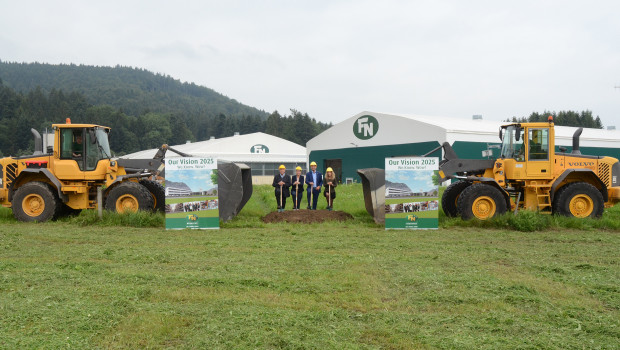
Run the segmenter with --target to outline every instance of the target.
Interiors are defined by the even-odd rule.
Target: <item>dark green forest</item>
[[[145,149],[158,147],[165,142],[171,145],[184,143],[188,140],[195,141],[205,140],[212,136],[218,138],[231,136],[236,132],[244,133],[265,132],[305,146],[307,141],[332,125],[315,121],[305,113],[294,110],[288,115],[281,115],[277,111],[270,114],[242,104],[207,88],[174,80],[170,77],[152,73],[145,70],[125,67],[95,67],[91,66],[5,63],[0,61],[0,155],[20,155],[32,153],[33,139],[30,131],[31,127],[41,131],[51,127],[51,123],[63,123],[68,116],[74,123],[93,123],[112,127],[110,138],[111,147],[117,156]]]
[[[514,117],[505,121],[509,122],[547,122],[549,116],[553,116],[554,124],[560,126],[582,127],[589,128],[595,128],[602,129],[603,125],[599,116],[594,117],[591,111],[587,110],[582,112],[570,111],[561,111],[557,112],[545,111],[543,113],[533,112],[527,117],[519,117],[521,118]]]

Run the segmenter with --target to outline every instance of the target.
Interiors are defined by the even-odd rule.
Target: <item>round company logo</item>
[[[358,118],[354,123],[353,128],[353,132],[356,137],[360,139],[365,140],[372,138],[377,133],[379,128],[379,124],[376,118],[370,115],[365,115]]]
[[[258,153],[260,154],[269,153],[269,148],[265,145],[261,144],[257,144],[253,146],[252,146],[250,150],[251,153]]]

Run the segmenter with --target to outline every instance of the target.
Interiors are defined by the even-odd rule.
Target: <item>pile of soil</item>
[[[341,211],[315,210],[305,210],[287,210],[283,212],[272,212],[262,218],[262,222],[269,223],[283,222],[294,223],[319,223],[327,221],[344,221],[354,218],[351,214]]]

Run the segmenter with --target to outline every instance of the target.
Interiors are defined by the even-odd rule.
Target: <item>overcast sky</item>
[[[592,110],[607,125],[620,126],[620,87],[620,51],[620,1],[363,1],[249,1],[52,1],[0,0],[0,59],[4,61],[120,65],[139,67],[211,88],[241,102],[270,112],[274,110],[286,113],[293,107],[319,120],[337,123],[363,110],[469,118],[474,114],[482,114],[485,119],[499,120],[545,110]]]

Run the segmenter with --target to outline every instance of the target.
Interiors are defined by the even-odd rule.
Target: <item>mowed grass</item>
[[[360,185],[340,186],[334,208],[352,213],[354,221],[318,225],[264,224],[259,218],[276,207],[272,187],[256,186],[252,199],[237,218],[215,231],[166,231],[159,227],[128,227],[141,221],[147,226],[163,220],[163,215],[144,217],[108,215],[100,222],[93,212],[55,222],[38,224],[15,223],[8,210],[0,210],[0,348],[106,348],[110,349],[141,348],[394,349],[443,348],[496,349],[501,348],[616,349],[620,338],[620,236],[618,231],[587,226],[577,229],[544,228],[536,232],[522,232],[506,228],[458,225],[440,215],[442,229],[431,231],[385,231],[364,211]],[[603,220],[613,220],[616,209],[607,210]],[[321,195],[319,208],[326,206]]]

